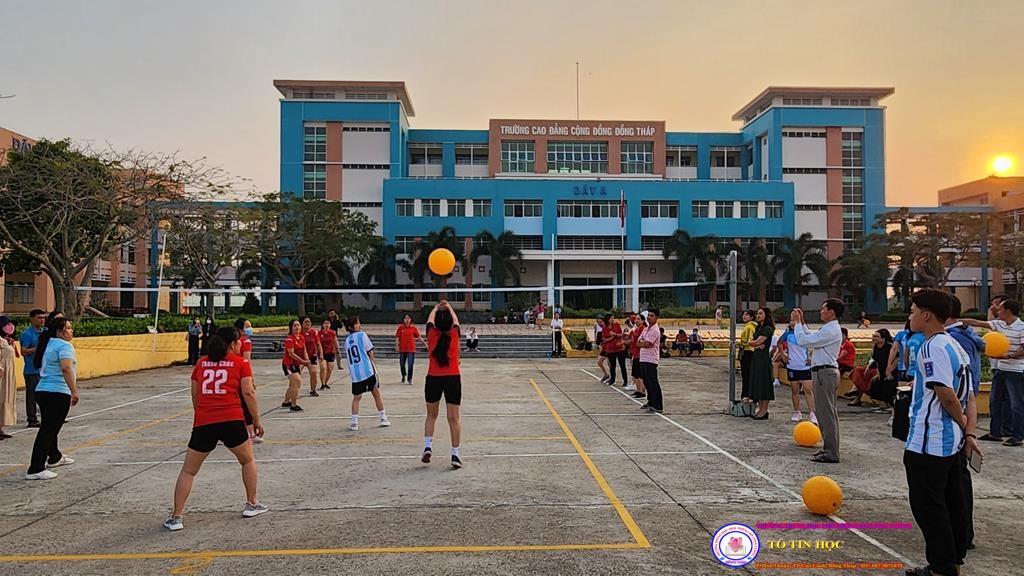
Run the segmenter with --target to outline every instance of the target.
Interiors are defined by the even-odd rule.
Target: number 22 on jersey
[[[201,383],[201,393],[205,395],[208,394],[215,394],[219,395],[228,393],[221,387],[227,382],[228,376],[228,371],[224,369],[208,369],[203,371],[203,379]]]

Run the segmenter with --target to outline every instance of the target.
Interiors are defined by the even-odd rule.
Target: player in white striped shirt
[[[372,395],[379,414],[380,426],[385,427],[391,425],[386,413],[375,366],[375,362],[372,343],[366,333],[361,330],[361,323],[357,315],[345,319],[345,327],[349,333],[344,342],[344,348],[341,352],[347,357],[351,377],[353,398],[351,408],[351,422],[348,430],[358,431],[359,407],[362,394],[369,391]]]

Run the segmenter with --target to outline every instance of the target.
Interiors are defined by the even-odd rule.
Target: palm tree
[[[431,232],[423,239],[416,241],[413,250],[413,260],[402,266],[409,275],[415,287],[420,288],[424,286],[425,276],[430,273],[434,286],[445,287],[451,274],[443,276],[433,274],[429,269],[428,259],[432,251],[439,248],[446,248],[452,252],[457,263],[462,263],[465,269],[466,261],[463,245],[457,238],[455,229],[450,226],[445,226],[438,231]],[[414,296],[414,306],[417,310],[422,307],[422,295],[417,292]]]
[[[887,284],[889,280],[889,252],[883,240],[878,242],[866,241],[862,249],[858,251],[848,250],[835,260],[831,276],[832,285],[842,290],[855,295],[864,301],[870,296],[884,298]],[[896,281],[894,276],[894,287]]]
[[[766,303],[766,290],[768,281],[774,278],[769,261],[765,240],[761,238],[752,238],[745,251],[741,251],[743,258],[743,267],[745,271],[748,287],[747,291],[748,305],[752,292],[756,292],[757,297],[760,307],[764,307]]]
[[[359,270],[356,280],[359,286],[370,286],[371,284],[383,289],[394,288],[397,284],[397,275],[396,266],[406,267],[407,263],[404,259],[399,261],[397,257],[397,249],[394,245],[385,243],[382,237],[379,242],[373,245],[368,255],[367,260]],[[391,296],[385,294],[382,300],[386,310],[390,304],[388,300]]]
[[[796,296],[796,306],[801,307],[802,297],[810,292],[809,284],[813,275],[820,287],[826,287],[829,279],[830,264],[826,255],[824,242],[814,240],[812,233],[806,232],[795,239],[786,237],[780,238],[777,252],[772,261],[774,270],[782,273],[783,284],[791,289]],[[805,274],[804,269],[810,270]]]
[[[663,257],[668,260],[675,256],[673,267],[675,277],[685,279],[697,279],[697,274],[695,268],[699,268],[703,275],[704,281],[710,284],[709,304],[711,308],[717,307],[717,296],[716,285],[719,271],[722,265],[721,258],[716,249],[717,238],[713,235],[694,237],[684,230],[675,230],[672,236],[667,239],[663,251]]]
[[[474,236],[474,244],[469,259],[472,266],[476,266],[481,257],[490,257],[490,274],[492,287],[504,287],[509,279],[516,286],[520,286],[520,267],[522,259],[522,252],[514,243],[515,234],[510,230],[506,230],[496,237],[487,229]],[[497,308],[504,306],[503,294],[499,292],[494,294],[498,299],[492,299],[491,306]]]

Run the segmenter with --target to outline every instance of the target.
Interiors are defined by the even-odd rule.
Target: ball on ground
[[[843,498],[841,487],[834,480],[826,476],[814,476],[806,480],[802,488],[802,499],[807,509],[813,513],[827,516],[837,511],[841,506]]]
[[[990,357],[1003,357],[1009,350],[1010,342],[1007,336],[997,331],[991,331],[982,336],[986,344],[985,354]]]
[[[445,248],[437,248],[431,252],[428,258],[428,266],[433,273],[440,276],[444,276],[450,274],[454,270],[455,264],[455,258],[453,253],[449,250]]]
[[[796,425],[793,431],[793,436],[794,440],[799,446],[808,447],[812,447],[817,445],[821,441],[822,437],[820,430],[817,425],[809,421],[802,421]]]

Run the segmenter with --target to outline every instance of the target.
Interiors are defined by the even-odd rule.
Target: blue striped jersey
[[[908,362],[905,368],[907,375],[911,378],[916,378],[917,372],[919,351],[926,338],[924,334],[920,332],[913,332],[908,335],[905,342],[907,353]]]
[[[942,332],[930,337],[922,344],[917,357],[917,374],[914,381],[910,412],[910,427],[905,447],[907,451],[941,457],[951,456],[961,449],[963,441],[963,432],[959,425],[943,407],[934,391],[936,387],[947,386],[955,392],[964,412],[972,392],[970,358],[960,345],[948,333]]]
[[[360,382],[366,380],[375,375],[375,369],[370,359],[368,354],[373,348],[372,343],[364,331],[359,331],[348,335],[345,340],[344,347],[344,352],[347,358],[352,382]]]

